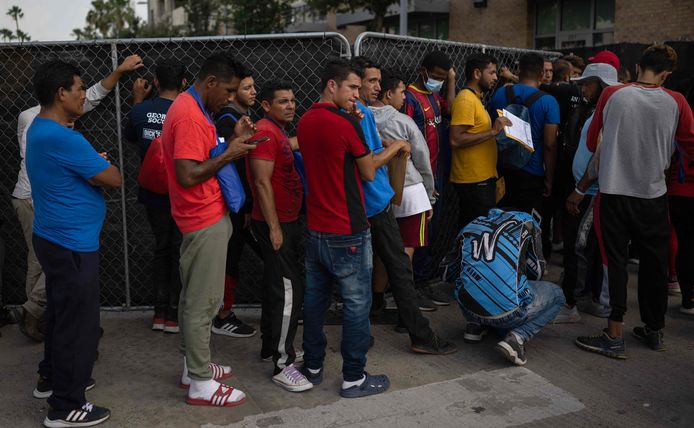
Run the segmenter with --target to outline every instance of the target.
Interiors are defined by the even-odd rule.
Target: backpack
[[[541,279],[545,263],[542,257],[541,240],[541,230],[537,221],[529,213],[491,209],[486,216],[480,216],[462,229],[456,241],[455,256],[451,258],[447,268],[447,275],[455,277],[455,296],[459,304],[468,310],[482,317],[495,317],[511,312],[532,302],[533,297],[528,286],[528,280]]]
[[[139,185],[145,189],[158,194],[168,195],[168,181],[166,169],[164,162],[163,142],[161,136],[153,140],[150,144],[140,167],[137,179]]]
[[[531,159],[533,152],[531,152],[516,141],[506,136],[502,131],[496,138],[498,150],[498,161],[502,168],[518,170],[523,168]],[[521,119],[529,123],[531,119],[529,109],[538,99],[547,94],[539,90],[532,94],[523,102],[520,97],[516,96],[512,85],[508,85],[505,90],[507,102],[505,109]]]

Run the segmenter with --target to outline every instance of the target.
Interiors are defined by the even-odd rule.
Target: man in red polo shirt
[[[291,83],[279,81],[272,81],[264,85],[260,93],[261,106],[267,115],[257,123],[258,131],[252,140],[264,139],[248,157],[248,181],[253,193],[252,230],[261,249],[264,266],[263,285],[264,293],[261,322],[262,340],[261,356],[270,355],[274,364],[273,382],[291,392],[301,392],[314,387],[294,365],[296,354],[293,344],[302,307],[304,288],[303,273],[299,262],[302,248],[303,225],[299,218],[303,197],[303,185],[294,164],[294,158],[289,139],[284,129],[294,119],[296,103]]]
[[[299,121],[297,135],[304,161],[307,185],[307,197],[308,235],[306,241],[306,286],[304,298],[304,326],[303,343],[305,364],[301,371],[313,385],[322,383],[326,341],[323,328],[334,282],[339,288],[344,301],[341,351],[343,362],[343,379],[340,395],[349,399],[385,392],[389,386],[388,376],[367,374],[364,370],[370,339],[369,313],[372,299],[371,280],[373,261],[370,232],[365,210],[361,180],[373,181],[380,157],[387,157],[403,147],[393,144],[375,156],[366,143],[364,134],[357,118],[357,102],[364,72],[358,65],[341,59],[329,62],[321,75],[321,99],[310,108]]]
[[[165,164],[167,172],[172,215],[182,234],[180,264],[182,288],[179,305],[179,325],[182,338],[181,351],[184,356],[184,368],[180,387],[189,388],[186,403],[194,405],[230,406],[241,404],[245,399],[245,393],[217,382],[231,376],[231,367],[211,363],[209,342],[211,322],[222,302],[227,244],[233,231],[219,183],[215,175],[223,166],[244,155],[255,147],[244,143],[252,134],[255,128],[249,118],[241,119],[236,127],[236,138],[230,142],[228,149],[219,156],[211,158],[210,151],[218,142],[212,115],[228,103],[230,98],[237,89],[240,81],[248,72],[228,53],[215,53],[204,61],[193,87],[178,96],[169,109],[162,131]]]

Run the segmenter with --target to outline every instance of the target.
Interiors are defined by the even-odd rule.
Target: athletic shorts
[[[423,212],[408,217],[396,218],[400,229],[400,233],[405,247],[414,248],[428,246],[428,228],[427,213]]]

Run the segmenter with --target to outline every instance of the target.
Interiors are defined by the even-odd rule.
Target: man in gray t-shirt
[[[595,226],[608,276],[611,312],[606,330],[595,336],[582,336],[576,339],[576,345],[585,350],[620,359],[626,358],[623,335],[623,319],[626,307],[628,243],[631,239],[638,246],[640,253],[638,292],[641,319],[645,326],[633,328],[633,335],[652,349],[658,351],[665,351],[663,339],[664,315],[667,308],[667,262],[670,231],[667,200],[665,171],[669,168],[675,142],[690,155],[694,155],[694,120],[691,109],[682,95],[661,87],[676,65],[677,55],[670,46],[658,45],[646,49],[639,64],[637,83],[606,87],[598,102],[591,125],[588,131],[587,148],[594,153],[600,143],[599,162],[599,194],[596,200]],[[597,141],[602,131],[602,142]]]

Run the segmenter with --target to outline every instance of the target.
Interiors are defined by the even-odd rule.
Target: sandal
[[[231,397],[235,389],[227,385],[221,384],[215,392],[209,399],[201,398],[191,398],[189,395],[186,399],[186,403],[190,405],[224,407],[231,407],[240,405],[244,403],[246,399],[245,393],[239,391],[241,398],[235,401],[231,399]]]
[[[389,378],[385,375],[371,375],[366,372],[364,372],[366,378],[362,384],[358,386],[353,386],[349,388],[340,390],[340,395],[345,398],[358,398],[382,393],[388,390],[390,383]]]

